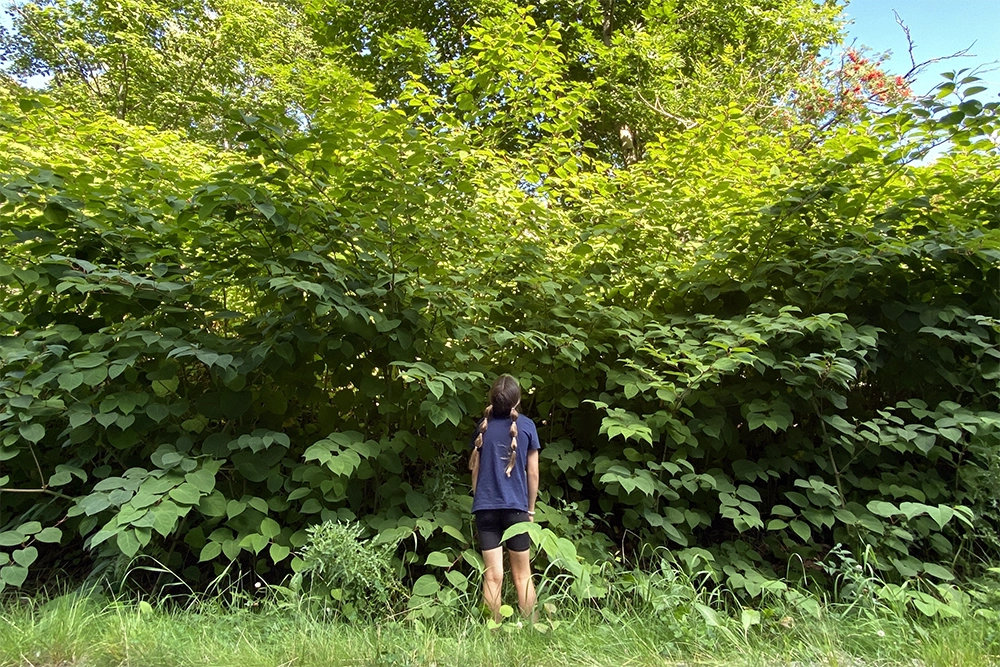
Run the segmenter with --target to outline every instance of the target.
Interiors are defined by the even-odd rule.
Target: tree
[[[643,146],[662,132],[688,127],[716,107],[734,102],[757,122],[768,120],[776,105],[813,64],[820,50],[837,37],[839,5],[809,1],[732,3],[715,0],[650,1],[560,0],[524,7],[506,0],[472,0],[379,4],[348,0],[338,3],[311,3],[308,10],[321,42],[334,47],[362,79],[372,82],[376,95],[395,100],[414,80],[459,108],[482,107],[492,99],[491,118],[521,99],[539,95],[539,87],[546,83],[561,91],[581,88],[590,91],[588,117],[582,128],[581,141],[593,143],[620,165],[634,162],[643,152]],[[538,102],[533,116],[517,115],[516,122],[533,127],[564,111]],[[508,65],[515,72],[502,93],[480,85]],[[530,55],[519,70],[518,50]]]
[[[81,109],[101,109],[132,123],[166,129],[181,129],[193,137],[220,139],[224,134],[219,104],[265,111],[293,112],[302,102],[302,80],[316,65],[318,52],[300,21],[294,5],[252,0],[217,0],[208,3],[186,0],[126,0],[117,3],[100,0],[34,0],[10,5],[13,30],[0,32],[0,51],[7,62],[6,71],[19,78],[44,77],[46,91]]]

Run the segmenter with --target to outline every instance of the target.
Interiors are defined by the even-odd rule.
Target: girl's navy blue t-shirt
[[[483,446],[480,455],[480,464],[472,511],[506,509],[528,511],[528,500],[526,468],[528,451],[541,449],[535,424],[530,418],[520,415],[517,420],[518,442],[516,453],[516,462],[510,476],[506,476],[505,471],[509,457],[511,440],[510,431],[511,421],[509,417],[488,419],[487,428],[483,435]],[[474,447],[475,432],[472,439]]]

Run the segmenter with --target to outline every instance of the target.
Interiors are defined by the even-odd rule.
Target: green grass
[[[238,667],[370,665],[433,666],[460,665],[615,666],[708,665],[864,667],[870,665],[903,665],[907,667],[1000,666],[1000,623],[975,616],[958,620],[919,623],[891,613],[838,615],[836,607],[825,609],[819,618],[784,616],[765,610],[763,624],[745,631],[737,619],[725,620],[721,627],[710,627],[697,612],[688,614],[681,608],[614,616],[580,608],[571,613],[556,612],[557,628],[543,633],[524,623],[521,629],[509,621],[501,630],[490,631],[481,619],[456,614],[445,620],[417,623],[410,621],[351,623],[322,620],[308,613],[266,602],[252,609],[228,609],[205,603],[188,610],[173,610],[76,595],[65,595],[44,603],[28,599],[9,600],[0,612],[0,664],[4,666],[233,666]]]

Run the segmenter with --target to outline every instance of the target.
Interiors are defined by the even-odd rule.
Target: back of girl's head
[[[521,393],[519,385],[517,381],[514,377],[505,374],[499,377],[493,384],[490,391],[490,403],[492,407],[492,414],[496,416],[507,416],[513,409],[519,405],[521,398]]]

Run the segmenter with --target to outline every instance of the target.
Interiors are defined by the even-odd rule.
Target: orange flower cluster
[[[854,118],[866,108],[893,106],[912,96],[909,83],[904,76],[887,74],[883,68],[884,57],[870,58],[858,49],[851,48],[845,51],[837,66],[833,68],[831,59],[818,60],[813,69],[800,83],[796,90],[793,106],[803,121],[821,122],[834,118],[848,119]]]

